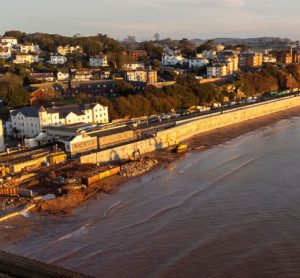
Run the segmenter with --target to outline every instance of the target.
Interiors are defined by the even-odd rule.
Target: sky
[[[122,39],[129,35],[133,35],[139,40],[152,39],[154,33],[159,33],[161,38],[170,37],[174,39],[187,38],[199,38],[206,39],[220,37],[236,37],[245,38],[263,36],[272,36],[287,37],[293,39],[300,39],[300,18],[298,14],[300,7],[300,0],[8,0],[0,0],[1,7],[0,30],[1,35],[8,30],[20,30],[28,33],[39,32],[56,33],[66,35],[73,35],[78,33],[82,35],[91,35],[99,33],[106,34],[117,39]]]

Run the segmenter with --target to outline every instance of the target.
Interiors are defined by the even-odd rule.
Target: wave
[[[108,208],[105,212],[103,216],[106,217],[107,217],[110,211],[117,207],[121,204],[121,201],[119,201],[115,203]]]

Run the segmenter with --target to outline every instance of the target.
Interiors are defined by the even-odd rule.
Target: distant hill
[[[290,42],[291,40],[287,38],[273,37],[259,37],[257,38],[244,38],[246,39],[238,38],[217,38],[213,39],[217,44],[236,45],[242,44],[252,46],[257,46],[280,45],[284,45]],[[207,41],[207,39],[192,39],[192,41],[198,44],[201,44]]]

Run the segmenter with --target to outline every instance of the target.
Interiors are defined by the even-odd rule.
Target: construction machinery
[[[176,153],[181,153],[186,151],[188,146],[187,145],[187,144],[180,143],[176,138],[169,135],[168,136],[168,145],[171,146],[174,141],[176,145],[175,150]]]

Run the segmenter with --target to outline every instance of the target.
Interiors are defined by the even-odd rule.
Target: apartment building
[[[43,127],[51,126],[68,125],[78,123],[108,123],[108,107],[103,106],[97,103],[93,104],[69,105],[60,106],[48,108],[42,106],[38,107],[25,107],[13,110],[10,111],[11,123],[12,129],[17,137],[22,136],[33,137],[37,135],[42,131]]]
[[[209,64],[209,60],[205,58],[192,58],[194,59],[190,59],[188,60],[189,66],[189,68],[200,68],[205,66]]]
[[[85,70],[76,70],[75,74],[74,75],[74,80],[79,81],[88,81],[94,78],[93,77],[93,76],[91,71],[87,69]]]
[[[240,53],[239,58],[239,67],[244,68],[254,68],[261,67],[263,62],[263,54],[258,52],[248,51]]]
[[[228,68],[227,64],[219,63],[213,63],[213,64],[207,67],[207,78],[217,78],[224,77],[228,75]]]
[[[126,71],[125,75],[125,79],[128,81],[136,81],[141,82],[156,83],[157,81],[157,71],[153,70],[132,70],[130,71]]]
[[[106,55],[97,55],[89,58],[89,62],[91,67],[107,67],[108,65],[108,59]]]

